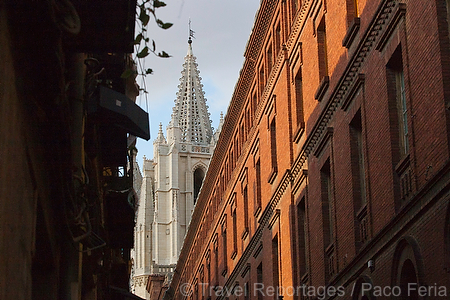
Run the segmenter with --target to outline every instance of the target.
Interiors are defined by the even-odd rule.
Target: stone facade
[[[245,54],[245,61],[188,231],[166,299],[281,299],[384,299],[398,296],[402,299],[418,299],[423,296],[434,299],[446,299],[449,293],[450,225],[449,186],[450,182],[449,62],[449,2],[438,0],[417,2],[388,0],[366,1],[285,0],[262,0]]]
[[[195,58],[192,52],[192,43],[189,39],[188,51],[183,67],[179,88],[170,124],[168,125],[166,138],[160,125],[158,135],[154,141],[154,158],[150,160],[144,158],[143,169],[143,175],[135,233],[135,240],[132,288],[137,295],[149,299],[150,295],[145,289],[146,284],[141,285],[140,280],[145,276],[156,274],[172,276],[196,202],[205,175],[215,146],[215,140],[203,91]],[[218,130],[214,133],[220,134],[220,124]]]

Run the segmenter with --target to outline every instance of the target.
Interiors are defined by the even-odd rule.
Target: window
[[[272,173],[276,173],[277,171],[277,154],[276,135],[276,125],[275,118],[273,118],[270,124],[270,139],[271,153],[271,157]]]
[[[248,169],[246,166],[240,175],[241,189],[243,199],[244,227],[243,236],[242,234],[242,239],[246,238],[249,232],[249,215],[248,211],[249,207],[248,194]]]
[[[224,216],[224,220],[222,223],[222,240],[223,254],[223,258],[222,265],[223,267],[222,274],[224,277],[227,271],[227,240],[226,215]]]
[[[234,258],[237,253],[237,221],[236,208],[234,208],[232,212],[233,231],[233,249],[234,253],[232,255]]]
[[[216,235],[216,241],[214,243],[214,248],[215,266],[215,281],[216,285],[219,285],[219,254],[218,249],[217,232]]]
[[[249,300],[250,298],[249,282],[246,282],[244,285],[244,298],[245,300]]]
[[[393,122],[395,127],[397,127],[397,130],[393,130],[394,134],[398,135],[398,145],[400,158],[404,156],[409,152],[409,143],[408,139],[409,135],[408,128],[408,114],[406,100],[405,85],[401,49],[400,45],[393,54],[387,66],[387,77],[388,97],[391,104],[390,107],[395,107],[396,115],[394,114],[393,118],[398,120]]]
[[[281,45],[282,41],[281,36],[281,29],[280,22],[278,22],[276,27],[275,30],[275,53],[278,57],[278,55],[281,49]]]
[[[409,150],[408,134],[407,111],[406,99],[405,88],[404,76],[403,69],[399,69],[396,73],[396,78],[397,100],[397,107],[399,115],[400,140],[402,154],[407,154]]]
[[[204,299],[205,293],[205,289],[204,282],[205,284],[204,271],[204,265],[202,264],[200,268],[200,275],[201,291],[201,299]]]
[[[404,76],[403,69],[399,69],[396,73],[396,78],[397,100],[397,106],[399,114],[399,118],[400,136],[402,150],[403,154],[407,153],[409,149],[408,135],[407,112],[405,88]]]
[[[252,118],[254,119],[256,115],[257,103],[258,103],[257,94],[258,93],[254,92],[252,98]],[[253,120],[252,122],[254,122]]]
[[[413,186],[413,176],[409,156],[409,143],[408,114],[404,73],[402,58],[402,48],[400,44],[395,50],[386,66],[386,78],[388,101],[391,142],[392,156],[392,162],[395,167],[394,185],[393,189],[395,194],[394,197],[397,212],[404,202],[412,196]]]
[[[423,273],[419,271],[425,269],[420,247],[417,240],[411,236],[406,236],[401,238],[398,242],[392,259],[391,280],[391,286],[399,286],[400,296],[395,298],[412,300],[429,298],[435,299],[439,298],[436,292],[434,296],[428,297],[424,294],[419,299],[419,291],[418,287],[423,284]]]
[[[204,172],[202,168],[198,167],[194,172],[194,206],[196,203],[196,201],[201,188],[204,176]]]
[[[230,167],[229,167],[231,163],[229,160],[228,155],[225,160],[225,162],[222,168],[222,172],[224,173],[225,182],[226,180],[228,183],[230,176]]]
[[[244,117],[245,117],[244,115],[241,119],[240,126],[240,131],[239,129],[240,135],[240,139],[242,143],[245,143],[246,139],[245,128],[245,121]]]
[[[261,197],[261,167],[260,160],[258,157],[256,164],[255,163],[256,181],[256,208],[257,210],[262,208]]]
[[[199,296],[198,289],[197,279],[195,279],[194,286],[195,286],[194,288],[194,292],[193,299],[197,300],[199,299],[198,296]]]
[[[359,11],[358,0],[346,0],[347,20],[347,32],[342,42],[342,45],[347,48],[350,48],[360,28],[361,22],[360,18],[359,17],[360,12]]]
[[[363,287],[369,286],[373,286],[373,283],[369,276],[363,275],[353,284],[353,295],[352,299],[355,300],[367,300],[375,298],[373,295],[373,290],[369,290]]]
[[[333,224],[332,197],[332,191],[331,172],[330,161],[331,160],[327,159],[320,172],[321,178],[321,187],[322,209],[323,229],[324,255],[325,272],[325,276],[327,283],[336,273],[336,260],[334,248],[334,235]]]
[[[361,111],[359,110],[354,117],[350,124],[350,137],[351,157],[351,161],[353,181],[353,190],[356,195],[356,202],[358,202],[358,206],[359,208],[363,207],[366,203],[365,171],[364,164],[363,140],[362,136],[362,132]]]
[[[269,46],[267,52],[266,57],[267,55],[267,66],[268,74],[270,74],[272,68],[273,62],[273,57],[272,48],[273,47]]]
[[[225,180],[224,176],[223,172],[224,173],[222,169],[220,177],[220,193],[221,197],[223,197],[225,188]]]
[[[326,76],[328,76],[328,67],[327,48],[326,33],[325,16],[323,16],[321,20],[317,29],[317,33],[318,53],[319,75],[319,80],[322,81],[322,79]]]
[[[245,135],[247,140],[248,133],[249,135],[250,130],[253,125],[253,121],[251,116],[251,112],[250,105],[247,105],[246,112],[245,121],[246,119],[246,130]]]
[[[230,150],[230,169],[229,173],[231,177],[232,170],[235,166],[235,159],[233,154],[233,150]],[[231,145],[231,148],[233,148],[233,145]]]
[[[331,171],[330,164],[330,160],[328,159],[325,163],[321,170],[321,187],[322,209],[323,226],[324,240],[324,246],[327,247],[332,243],[333,239],[333,221],[331,205],[332,197]]]
[[[358,0],[346,0],[347,18],[348,25],[349,25],[353,22],[354,18],[355,18],[359,17],[360,13],[359,12],[359,5]]]
[[[363,143],[362,132],[361,111],[359,110],[354,117],[349,126],[350,136],[350,147],[351,165],[352,179],[353,201],[355,224],[355,244],[357,250],[368,238],[368,225],[366,201],[366,194],[365,173],[364,160]]]
[[[235,134],[234,143],[234,149],[235,147],[234,151],[236,156],[235,157],[235,164],[236,166],[236,161],[237,161],[240,155],[240,146],[241,146],[239,142],[240,142],[239,140],[238,129],[237,129]]]
[[[258,300],[262,300],[264,299],[264,295],[262,291],[263,283],[263,267],[262,262],[258,265],[257,270],[257,285],[255,286],[257,294],[257,298]]]
[[[295,77],[295,98],[296,108],[295,106],[296,112],[296,116],[297,126],[301,126],[299,125],[304,122],[303,115],[303,88],[302,75],[302,71],[300,67]]]
[[[140,225],[139,238],[139,243],[141,251],[139,251],[139,265],[141,269],[143,266],[142,261],[143,263],[142,254],[145,251],[143,245],[142,240],[142,232],[143,234],[142,228],[142,224]],[[142,251],[143,249],[144,251]]]
[[[264,65],[261,65],[259,71],[259,95],[261,99],[265,86],[265,78]],[[259,103],[261,100],[260,98]]]
[[[307,252],[307,247],[306,249],[307,241],[307,225],[305,205],[305,198],[304,196],[297,206],[297,221],[298,227],[297,234],[298,238],[299,264],[300,268],[299,272],[301,277],[306,273],[308,269]]]
[[[212,284],[211,273],[211,252],[212,251],[208,250],[207,259],[206,258],[207,268],[207,274],[208,278],[207,281],[209,284],[210,285]]]
[[[408,258],[403,264],[400,275],[400,286],[401,294],[400,299],[409,300],[414,300],[419,299],[417,289],[411,288],[410,289],[410,285],[417,287],[418,285],[418,280],[416,274],[416,270],[413,262]]]
[[[246,184],[243,190],[243,194],[244,210],[244,227],[245,225],[244,231],[247,231],[248,233],[249,227],[249,223],[248,206],[248,188]]]
[[[273,286],[278,292],[279,282],[279,257],[278,240],[278,236],[276,235],[272,241],[272,253],[273,273]]]

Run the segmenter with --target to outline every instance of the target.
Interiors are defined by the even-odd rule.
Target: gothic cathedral
[[[135,231],[135,241],[131,288],[135,294],[146,299],[150,299],[150,294],[145,290],[149,277],[161,278],[161,284],[170,279],[175,267],[203,180],[206,174],[223,122],[222,116],[217,130],[213,133],[212,127],[195,57],[192,51],[192,41],[189,37],[188,44],[188,51],[184,62],[177,94],[170,123],[167,127],[166,137],[164,136],[161,123],[157,137],[153,142],[154,152],[153,160],[144,158],[142,175],[135,181],[140,183],[139,202]]]

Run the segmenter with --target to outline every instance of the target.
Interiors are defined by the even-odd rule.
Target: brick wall
[[[167,298],[183,299],[186,293],[179,288],[202,281],[232,291],[231,299],[259,299],[254,292],[255,284],[263,283],[266,287],[277,283],[284,288],[284,299],[302,299],[300,290],[287,290],[307,283],[318,296],[318,288],[330,285],[343,292],[340,298],[352,299],[351,293],[359,290],[363,283],[370,283],[374,286],[391,287],[408,281],[436,287],[449,286],[447,242],[449,166],[448,127],[444,81],[448,63],[443,54],[449,50],[445,15],[437,12],[443,1],[418,3],[410,1],[358,1],[358,16],[348,9],[350,4],[327,1],[303,1],[298,11],[294,12],[292,1],[262,1],[248,45],[243,70],[237,84],[217,147],[204,183],[204,190],[221,191],[216,194],[204,192],[196,208]],[[318,44],[320,20],[325,20],[328,80],[319,77],[319,65],[323,55]],[[306,262],[301,262],[298,209],[301,200],[305,201]],[[250,130],[244,139],[240,133],[242,121],[247,117],[244,108],[251,105],[254,93],[259,90]],[[214,243],[218,237],[218,254],[226,245],[227,253],[217,278],[215,270]],[[248,185],[250,227],[245,231],[243,185]],[[400,153],[399,125],[408,129],[408,151]],[[280,52],[266,50],[276,48],[276,27],[280,19],[283,24],[283,38]],[[261,166],[261,208],[258,208],[256,163],[259,159]],[[391,64],[400,65],[404,84],[395,77],[388,77]],[[357,118],[360,125],[361,144],[355,144],[351,132]],[[295,75],[301,70],[302,100],[297,99]],[[306,132],[299,131],[297,107],[302,107]],[[271,128],[276,127],[276,171],[273,167],[273,148]],[[215,300],[227,297],[214,289],[204,296]],[[406,123],[400,124],[399,107],[403,102],[406,109]],[[410,261],[416,272],[415,277],[405,277],[406,267]],[[212,222],[202,222],[209,207],[214,207]],[[234,171],[226,178],[220,181],[221,170],[229,169],[231,163]],[[224,220],[226,224],[227,245],[220,242]],[[211,279],[199,276],[210,265]],[[269,60],[271,68],[264,71],[264,81],[260,75],[262,66],[267,67]],[[364,172],[360,181],[356,177],[360,166]],[[234,229],[232,214],[235,208],[237,220]],[[400,51],[401,61],[395,61],[395,51]],[[360,153],[359,165],[355,165],[355,153]],[[238,292],[250,289],[249,298]],[[308,265],[306,272],[299,271],[300,265]],[[230,162],[231,150],[233,154],[236,161]],[[276,296],[266,294],[264,298],[272,299]],[[355,17],[359,18],[357,22],[348,22]],[[370,260],[374,268],[367,268]]]

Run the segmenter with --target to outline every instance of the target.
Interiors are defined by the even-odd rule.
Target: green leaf
[[[135,39],[134,44],[137,45],[141,43],[139,42],[141,42],[143,38],[143,34],[141,33],[137,35]]]
[[[157,55],[162,58],[166,58],[170,57],[170,55],[164,51],[161,52],[157,54]]]
[[[150,17],[146,12],[146,10],[141,8],[140,12],[139,19],[142,23],[143,26],[147,26],[148,23],[150,19]]]
[[[137,58],[142,58],[146,57],[149,53],[149,50],[147,46],[145,47],[137,54]]]
[[[121,77],[123,79],[127,79],[131,77],[133,74],[134,76],[134,71],[132,69],[128,68],[121,74],[120,78]]]
[[[156,51],[156,45],[154,40],[152,40],[153,53],[154,52]]]
[[[157,18],[156,22],[160,28],[161,27],[163,29],[167,29],[171,27],[174,24],[172,23],[164,23],[162,20],[158,19]]]
[[[158,0],[154,0],[153,2],[153,6],[156,8],[161,7],[163,7],[167,5],[163,2]]]
[[[173,23],[163,23],[161,26],[161,28],[166,29],[170,28],[171,26],[172,28]]]
[[[150,68],[146,70],[145,74],[152,74],[153,72],[154,71]]]

